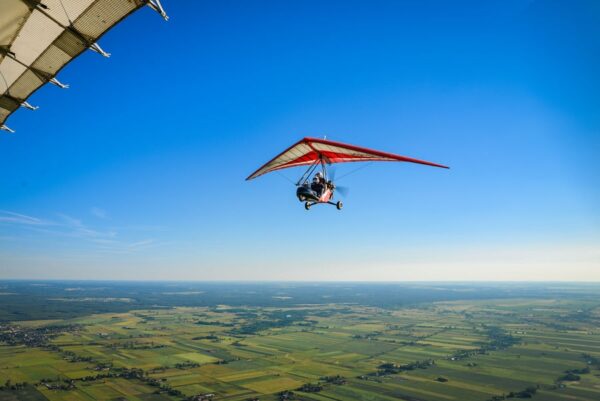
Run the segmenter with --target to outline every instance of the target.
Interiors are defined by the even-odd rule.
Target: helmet
[[[315,178],[322,178],[323,176],[321,172],[318,172],[315,174]]]

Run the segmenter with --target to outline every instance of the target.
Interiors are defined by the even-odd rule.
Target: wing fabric
[[[148,0],[0,0],[0,126],[18,108],[24,104],[29,96],[48,81],[56,83],[53,79],[62,68],[86,49],[91,48],[107,56],[96,44],[96,40],[112,27],[137,9],[152,2]]]
[[[379,151],[328,140],[315,138],[304,138],[271,160],[249,176],[246,180],[250,180],[270,172],[282,169],[299,166],[310,165],[322,160],[328,164],[350,162],[387,161],[392,161],[409,162],[444,168],[448,168],[447,166],[407,157]]]

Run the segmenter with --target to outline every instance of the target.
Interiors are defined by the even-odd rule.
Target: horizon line
[[[272,280],[247,280],[241,279],[237,280],[231,279],[193,279],[189,280],[185,279],[92,279],[70,278],[0,278],[0,282],[15,281],[75,282],[114,282],[147,283],[249,283],[304,283],[309,284],[332,283],[396,284],[413,283],[436,283],[440,284],[475,283],[555,283],[578,284],[600,284],[600,280],[479,280],[475,279],[467,280],[406,280],[402,281],[396,280],[389,281],[375,280]]]

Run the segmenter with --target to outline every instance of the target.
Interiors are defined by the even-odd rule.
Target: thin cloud
[[[117,236],[117,231],[102,231],[86,226],[81,220],[77,219],[65,214],[59,214],[59,216],[63,221],[63,226],[71,230],[71,234],[75,236],[91,238],[113,238]]]
[[[18,213],[8,211],[4,210],[0,210],[0,223],[9,224],[21,225],[34,226],[43,226],[52,225],[53,223],[49,221],[40,219],[35,217]]]
[[[97,218],[105,220],[109,218],[108,213],[104,210],[100,208],[96,207],[92,207],[91,210],[91,214]]]
[[[92,245],[96,250],[101,252],[122,253],[133,253],[157,245],[156,239],[147,238],[130,241],[118,238],[121,231],[130,231],[128,227],[112,228],[100,228],[86,224],[82,220],[63,213],[58,213],[55,220],[44,219],[32,216],[4,210],[0,210],[0,225],[8,225],[24,229],[45,236],[53,236],[73,238]],[[10,236],[15,239],[20,237]],[[20,239],[25,239],[21,235]]]
[[[119,243],[119,242],[113,239],[108,239],[98,238],[94,238],[96,239],[92,239],[92,242],[103,245],[110,245]]]
[[[137,242],[129,243],[114,241],[110,242],[106,241],[96,241],[99,245],[99,250],[105,253],[118,254],[132,254],[142,250],[148,249],[159,245],[155,239],[145,239]]]
[[[129,244],[129,249],[134,249],[145,248],[155,243],[155,240],[153,239],[147,239]]]

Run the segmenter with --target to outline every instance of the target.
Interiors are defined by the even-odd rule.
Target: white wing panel
[[[0,0],[0,46],[9,46],[17,35],[20,29],[26,20],[30,12],[29,8],[20,0]],[[4,54],[0,53],[0,61],[2,58]]]
[[[68,26],[71,22],[76,20],[95,0],[43,0],[43,2],[48,8],[46,11],[50,16],[58,21],[62,26]]]
[[[11,50],[19,61],[29,66],[38,58],[43,51],[49,47],[52,43],[62,32],[63,28],[47,17],[40,11],[34,10],[24,25],[18,36],[14,41]]]

